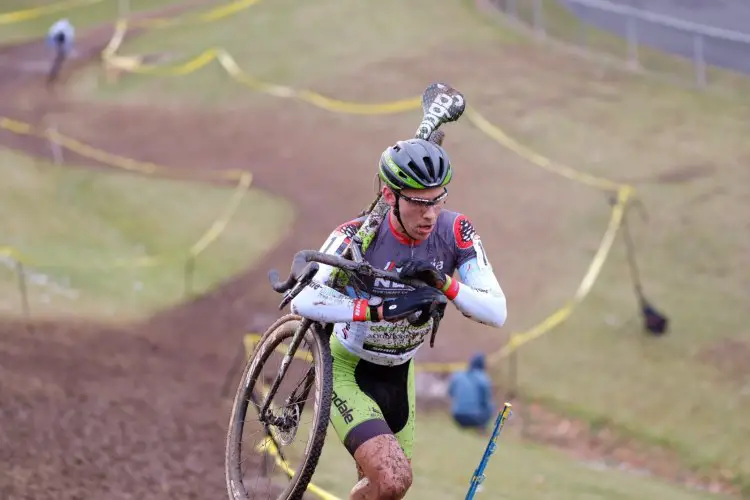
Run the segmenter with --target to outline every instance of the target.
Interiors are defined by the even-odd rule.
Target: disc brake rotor
[[[292,442],[296,436],[299,425],[300,418],[299,407],[297,404],[293,404],[285,408],[281,413],[281,417],[284,421],[283,427],[275,426],[271,427],[271,431],[275,438],[281,445],[286,446]]]

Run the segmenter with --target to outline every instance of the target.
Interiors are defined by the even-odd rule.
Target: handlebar
[[[343,270],[350,271],[361,276],[380,278],[400,283],[417,288],[429,285],[419,280],[400,277],[397,272],[377,269],[367,262],[357,262],[338,256],[312,250],[302,250],[295,254],[291,267],[290,273],[286,280],[281,281],[278,272],[273,270],[268,274],[273,290],[279,293],[284,293],[290,290],[297,284],[301,282],[309,282],[319,269],[318,263],[329,265]]]
[[[279,309],[283,308],[310,283],[319,269],[319,264],[324,264],[354,273],[360,276],[385,279],[416,288],[427,286],[423,281],[410,278],[401,278],[397,272],[378,269],[365,261],[357,262],[340,256],[328,254],[313,250],[302,250],[295,254],[288,277],[282,281],[278,272],[272,269],[269,273],[269,280],[274,291],[285,294]],[[433,329],[430,342],[431,348],[434,343],[434,339],[440,320],[438,316],[433,314]],[[418,319],[415,314],[406,319],[413,325]],[[439,305],[447,304],[447,298],[440,295]]]

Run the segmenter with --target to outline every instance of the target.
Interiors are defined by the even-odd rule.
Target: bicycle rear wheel
[[[324,330],[308,320],[290,314],[280,318],[265,332],[247,362],[234,399],[226,441],[225,468],[228,495],[231,500],[248,500],[274,498],[278,500],[297,500],[301,499],[311,479],[321,454],[329,421],[332,387],[332,362],[328,336],[330,329]],[[286,340],[293,341],[303,335],[295,356],[301,352],[303,346],[307,347],[313,365],[303,372],[302,381],[280,407],[270,408],[265,416],[260,415],[264,401],[268,398],[273,401],[282,385],[271,393],[273,382],[266,383],[261,376],[262,369],[272,356],[286,359],[282,344]],[[245,483],[243,465],[249,464],[258,452],[253,449],[243,449],[243,432],[247,430],[250,416],[257,416],[257,426],[265,437],[265,459],[273,460],[289,481],[285,486],[266,484],[264,492],[257,492],[258,488]],[[308,432],[309,439],[296,468],[290,465],[283,453],[279,443],[290,435],[293,440],[301,422],[303,413],[311,417]],[[312,393],[312,408],[305,402]],[[291,366],[282,378],[290,377]],[[274,371],[274,379],[280,374]]]

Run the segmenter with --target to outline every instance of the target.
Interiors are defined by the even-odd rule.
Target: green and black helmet
[[[381,156],[379,166],[379,176],[390,188],[397,192],[406,189],[426,189],[445,186],[451,181],[452,173],[450,160],[446,152],[441,146],[423,139],[411,139],[403,141],[399,141],[394,145],[386,149]]]

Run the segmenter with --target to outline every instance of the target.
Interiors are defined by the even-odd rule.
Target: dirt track
[[[30,335],[25,325],[11,320],[0,323],[0,466],[4,473],[0,485],[0,499],[77,499],[226,498],[223,473],[223,446],[229,403],[218,394],[224,375],[239,346],[240,334],[250,314],[237,309],[233,301],[257,279],[251,275],[237,278],[236,282],[177,310],[164,312],[152,321],[120,330],[94,324],[35,324]],[[44,89],[43,74],[20,71],[6,61],[44,61],[43,45],[35,44],[0,49],[5,64],[0,69],[0,92],[3,96],[0,114],[42,125],[45,114],[76,112],[76,107]],[[96,57],[112,35],[110,26],[89,33],[78,45],[81,57],[76,66]],[[0,143],[34,154],[48,155],[45,142],[1,131]],[[107,114],[108,131],[127,130],[130,117]],[[120,152],[146,159],[151,152],[134,149],[126,142],[118,148]],[[92,162],[66,154],[69,161]],[[287,244],[285,255],[291,255],[292,242]],[[169,127],[180,121],[173,115]],[[274,185],[273,179],[267,179],[265,185]],[[201,165],[200,156],[192,165]]]

